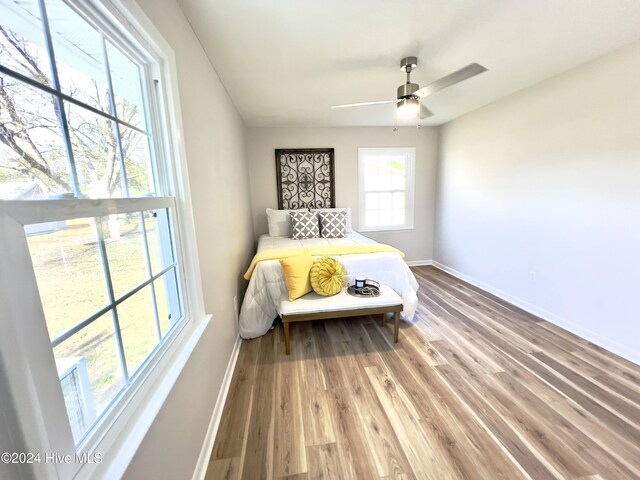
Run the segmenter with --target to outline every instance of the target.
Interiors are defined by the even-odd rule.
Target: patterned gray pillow
[[[292,239],[303,239],[320,237],[320,232],[317,214],[313,212],[291,212]]]
[[[341,238],[346,236],[346,213],[343,209],[343,211],[319,212],[321,233],[323,238]]]

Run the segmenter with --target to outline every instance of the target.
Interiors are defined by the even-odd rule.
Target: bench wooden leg
[[[382,313],[381,316],[381,325],[383,328],[386,324],[386,313]]]
[[[394,343],[398,343],[399,332],[400,320],[400,313],[395,311],[394,316],[394,323],[395,321],[394,328]]]
[[[290,353],[290,337],[289,322],[285,319],[283,319],[284,330],[285,348],[286,354],[289,355]]]

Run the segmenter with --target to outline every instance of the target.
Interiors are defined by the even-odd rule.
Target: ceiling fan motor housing
[[[397,98],[400,99],[410,97],[419,89],[419,85],[415,83],[407,83],[400,85],[397,89]]]
[[[401,60],[400,62],[400,66],[401,70],[405,72],[409,71],[409,72],[417,67],[418,63],[417,57],[413,56],[409,56],[411,57],[406,57]]]

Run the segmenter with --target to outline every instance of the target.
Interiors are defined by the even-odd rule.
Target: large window
[[[359,231],[376,231],[409,229],[413,228],[414,178],[415,148],[359,148],[359,206],[360,216]]]
[[[7,0],[0,3],[0,216],[1,264],[15,269],[14,277],[26,279],[26,286],[13,298],[0,324],[1,329],[25,329],[28,323],[34,336],[25,340],[31,350],[42,347],[37,338],[46,338],[46,348],[23,360],[56,374],[57,391],[40,413],[54,426],[64,407],[66,427],[54,434],[59,437],[69,433],[75,450],[81,451],[125,401],[187,316],[180,259],[178,209],[173,190],[167,143],[162,140],[168,128],[160,114],[162,110],[154,57],[85,1],[81,8],[62,0]],[[36,303],[29,318],[16,327],[2,323],[16,320],[24,302],[31,302],[29,280],[33,280]],[[48,390],[40,384],[35,389]]]

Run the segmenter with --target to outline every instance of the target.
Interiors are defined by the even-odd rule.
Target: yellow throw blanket
[[[397,249],[388,245],[376,243],[376,244],[353,245],[339,246],[328,246],[314,247],[303,249],[298,248],[266,250],[255,255],[247,271],[244,275],[245,280],[249,281],[257,264],[262,261],[280,259],[299,254],[303,251],[306,251],[313,256],[326,256],[373,253],[386,252],[397,253],[404,258],[404,253]]]

